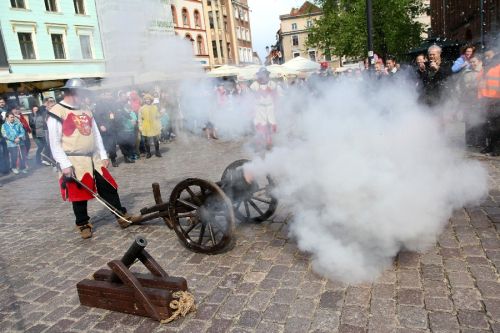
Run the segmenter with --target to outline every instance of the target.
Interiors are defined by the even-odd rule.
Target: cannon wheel
[[[277,198],[273,196],[271,192],[275,184],[272,178],[268,175],[266,176],[267,182],[265,181],[259,184],[258,189],[251,193],[243,200],[234,200],[233,203],[235,217],[242,222],[248,222],[259,223],[264,221],[273,215],[276,210],[278,203]],[[226,167],[221,177],[222,183],[226,176],[231,170],[235,169],[251,161],[247,159],[241,159],[233,162]]]
[[[169,215],[175,231],[181,241],[187,248],[196,252],[210,254],[214,254],[222,252],[228,248],[232,244],[232,240],[234,229],[234,216],[231,201],[217,185],[211,182],[205,180],[194,178],[189,178],[177,184],[170,195],[169,208]]]

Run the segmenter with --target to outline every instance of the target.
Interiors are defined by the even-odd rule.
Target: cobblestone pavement
[[[108,213],[95,202],[89,205],[96,228],[93,239],[83,241],[74,229],[71,206],[59,199],[54,173],[48,168],[37,169],[30,175],[7,179],[0,192],[0,332],[307,332],[500,332],[500,286],[498,276],[500,261],[500,242],[497,230],[500,220],[500,160],[485,159],[484,163],[490,168],[491,191],[488,199],[479,207],[470,207],[456,211],[435,247],[425,253],[400,253],[392,268],[388,270],[373,284],[347,285],[325,279],[312,272],[308,255],[300,252],[294,242],[287,237],[286,211],[279,209],[273,220],[259,225],[238,225],[237,242],[232,251],[214,256],[195,254],[182,247],[174,233],[159,220],[122,230]],[[147,248],[169,274],[186,277],[198,303],[198,311],[172,323],[161,325],[151,319],[80,306],[75,285],[111,260],[120,258],[136,234],[144,235],[150,243]],[[216,181],[227,164],[246,155],[238,143],[210,142],[198,139],[162,145],[164,156],[130,165],[122,164],[112,171],[121,186],[120,192],[125,205],[133,212],[154,202],[149,184],[157,180],[162,186],[164,197],[183,178],[195,176]]]

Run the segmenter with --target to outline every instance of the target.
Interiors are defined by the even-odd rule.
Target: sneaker
[[[28,170],[27,169],[23,169],[22,168],[21,173],[26,174],[28,173]]]
[[[19,174],[19,170],[16,168],[12,168],[11,170],[14,174],[18,175],[16,174]]]
[[[92,224],[88,223],[84,225],[77,225],[76,228],[80,233],[80,234],[83,239],[87,239],[92,237],[92,232],[93,228]]]
[[[147,153],[146,158],[147,159],[151,158],[152,157],[151,153]]]
[[[47,166],[51,166],[52,165],[48,162],[44,160],[42,160],[41,164],[42,162],[42,164]]]
[[[160,158],[161,156],[162,158],[162,155],[159,151],[155,153],[155,156]]]
[[[119,166],[118,162],[114,161],[112,161],[112,166],[114,167],[118,167]]]

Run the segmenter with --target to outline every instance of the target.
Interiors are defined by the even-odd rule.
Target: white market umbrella
[[[299,56],[292,59],[286,62],[283,66],[289,69],[294,70],[301,72],[311,72],[318,71],[320,68],[320,64]]]
[[[234,76],[238,75],[239,69],[238,67],[228,65],[224,65],[222,66],[217,68],[207,73],[208,77],[219,77],[230,76]]]
[[[239,68],[238,79],[239,80],[243,81],[254,80],[256,75],[256,74],[262,66],[258,65],[247,65],[249,66],[241,67]]]
[[[299,71],[285,67],[282,65],[277,64],[273,64],[266,67],[266,68],[270,73],[270,77],[273,78],[279,78],[285,76],[299,75]]]

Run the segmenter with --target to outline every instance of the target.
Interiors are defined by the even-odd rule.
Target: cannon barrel
[[[126,252],[123,256],[121,260],[122,263],[128,268],[132,265],[141,253],[146,246],[147,242],[145,238],[141,236],[137,236],[134,241]],[[112,273],[111,277],[111,281],[114,282],[119,282],[120,278],[114,273]]]
[[[230,199],[238,201],[250,195],[258,188],[258,184],[253,181],[249,183],[245,179],[244,171],[243,167],[239,167],[228,171],[224,178],[221,181],[221,188]]]
[[[147,245],[147,241],[144,237],[140,236],[137,236],[127,251],[123,256],[121,260],[123,264],[127,267],[129,267],[134,263],[138,256],[146,246]]]

